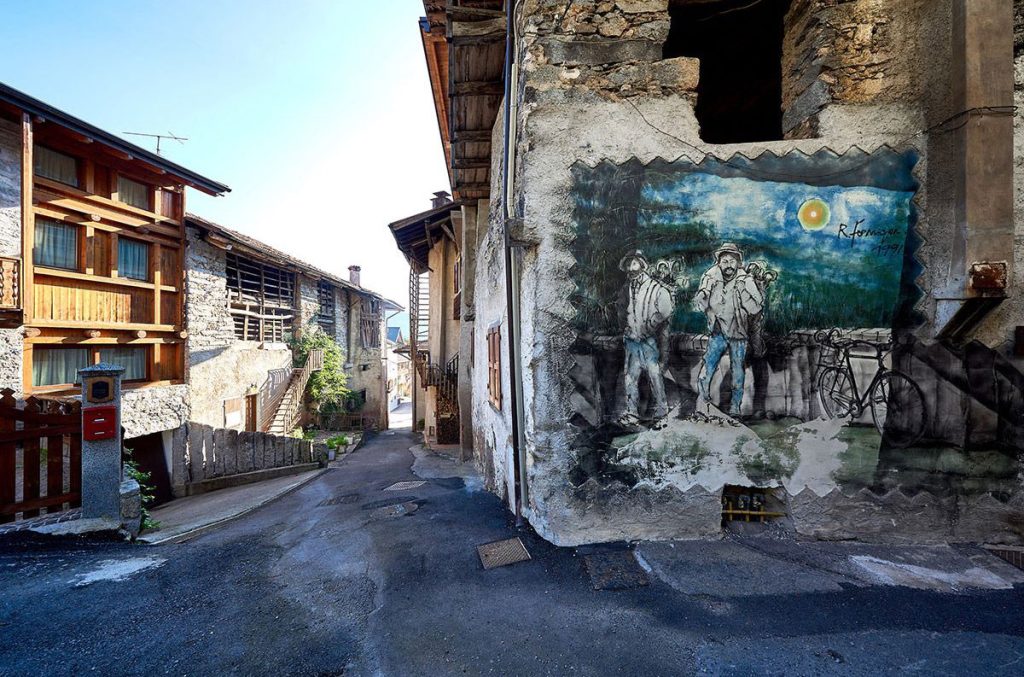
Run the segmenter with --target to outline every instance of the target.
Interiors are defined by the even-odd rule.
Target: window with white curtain
[[[147,351],[145,347],[135,346],[119,346],[100,349],[100,362],[122,366],[126,369],[122,375],[122,380],[146,380]]]
[[[32,354],[32,386],[39,387],[56,385],[75,384],[78,380],[78,370],[90,365],[90,350],[85,348],[49,348],[35,347]]]
[[[145,281],[149,279],[149,245],[137,240],[121,237],[118,241],[118,276]]]
[[[33,150],[33,162],[35,175],[75,187],[79,187],[78,172],[78,162],[76,158],[41,146],[35,146]]]
[[[47,219],[37,218],[35,222],[35,238],[33,252],[33,261],[35,265],[70,270],[78,270],[78,227],[61,223]]]
[[[144,210],[151,210],[149,190],[148,186],[142,183],[118,175],[118,199],[122,202]]]

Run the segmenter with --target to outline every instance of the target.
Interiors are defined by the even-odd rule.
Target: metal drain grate
[[[424,481],[401,481],[393,484],[382,490],[387,491],[404,491],[418,488],[427,483]]]
[[[595,590],[623,590],[645,586],[650,583],[646,573],[639,565],[632,551],[623,550],[597,553],[584,556],[584,565]]]
[[[1018,549],[1002,548],[986,546],[986,549],[992,554],[1006,561],[1017,568],[1024,570],[1024,549]]]
[[[317,507],[325,507],[338,505],[356,503],[359,499],[361,494],[348,494],[327,499],[317,504]]]
[[[484,569],[491,569],[504,566],[531,559],[530,555],[520,539],[514,538],[490,543],[478,546],[478,554]]]

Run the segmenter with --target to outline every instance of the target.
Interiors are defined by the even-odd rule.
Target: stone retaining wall
[[[185,460],[186,483],[189,493],[196,493],[193,488],[201,483],[212,479],[296,465],[314,463],[316,459],[311,441],[256,432],[242,432],[189,422]]]

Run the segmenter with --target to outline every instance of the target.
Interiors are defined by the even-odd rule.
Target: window
[[[56,181],[75,187],[79,187],[78,168],[78,162],[76,158],[41,146],[34,146],[33,153],[34,174],[37,176]]]
[[[330,336],[334,336],[335,332],[335,287],[329,283],[321,280],[318,284],[318,305],[317,322],[321,329]]]
[[[38,387],[75,384],[78,380],[78,370],[91,365],[90,350],[85,348],[46,348],[36,347],[32,352],[32,386]]]
[[[723,0],[719,2],[685,2],[677,0],[670,4],[671,28],[664,49],[664,57],[696,57],[701,61],[695,113],[699,123],[701,139],[711,143],[733,143],[783,139],[782,100],[782,46],[784,34],[784,22],[791,0]]]
[[[361,302],[360,323],[362,346],[365,348],[379,348],[381,344],[381,302],[377,299],[364,297]]]
[[[501,377],[501,359],[500,326],[494,326],[488,330],[487,337],[488,379],[488,394],[490,403],[500,411],[502,402]]]
[[[229,252],[227,256],[227,282],[230,312],[234,319],[235,336],[240,340],[275,342],[284,342],[291,336],[295,299],[295,278],[293,273],[268,265],[241,257]]]
[[[148,186],[139,182],[118,175],[117,179],[117,189],[118,199],[122,202],[147,211],[151,210],[150,197],[150,190]]]
[[[77,226],[69,225],[46,219],[37,219],[35,223],[35,237],[33,253],[33,262],[37,266],[74,270],[78,270],[78,246],[79,232]]]
[[[117,346],[119,347],[103,348],[99,350],[100,362],[117,365],[126,368],[122,376],[123,381],[147,379],[147,348],[138,346]]]
[[[143,242],[122,237],[118,239],[118,276],[145,281],[149,279],[149,245]]]

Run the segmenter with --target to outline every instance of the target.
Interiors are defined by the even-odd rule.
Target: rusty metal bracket
[[[1008,266],[1007,261],[984,261],[973,263],[969,270],[969,285],[972,290],[988,295],[994,292],[998,295],[1004,294],[1007,286]]]

